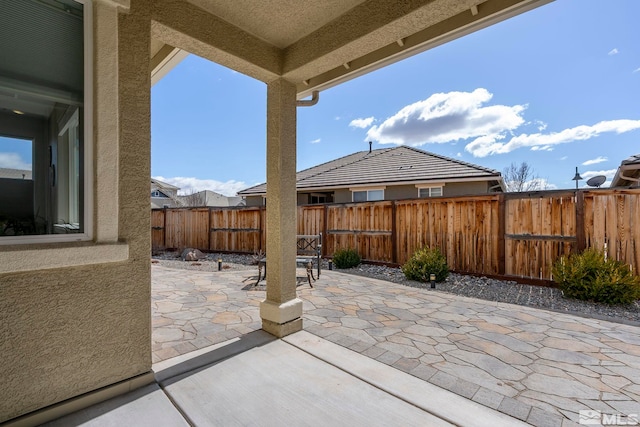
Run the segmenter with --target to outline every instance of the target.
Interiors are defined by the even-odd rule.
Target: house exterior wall
[[[120,13],[112,3],[95,0],[93,4],[94,28],[94,140],[93,201],[94,241],[0,246],[0,324],[2,328],[0,376],[4,381],[0,392],[0,422],[148,372],[151,368],[150,291],[150,212],[149,208],[150,144],[149,136],[150,94],[149,69],[150,20],[145,10],[134,7],[127,13]]]
[[[249,207],[253,207],[264,206],[264,200],[263,196],[248,196],[245,198],[246,206]]]
[[[450,197],[466,195],[485,194],[489,193],[489,185],[488,181],[478,181],[476,182],[462,182],[446,183],[443,188],[443,196]],[[416,198],[418,197],[418,190],[414,183],[410,185],[397,185],[393,186],[387,185],[384,190],[385,200],[398,200]],[[347,188],[334,190],[334,203],[352,203],[352,191]],[[263,206],[263,196],[246,196],[246,206]],[[303,205],[308,204],[308,192],[302,193],[299,192],[297,198],[297,205]],[[371,188],[377,187],[372,184]]]
[[[448,183],[443,187],[443,196],[451,197],[458,196],[480,194],[487,194],[489,191],[489,185],[488,181],[479,181],[475,182],[470,182]]]

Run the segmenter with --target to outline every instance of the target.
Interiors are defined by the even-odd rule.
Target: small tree
[[[548,189],[546,182],[537,175],[532,167],[527,162],[523,162],[519,165],[512,163],[508,167],[503,170],[503,179],[508,192],[516,192],[535,191]]]

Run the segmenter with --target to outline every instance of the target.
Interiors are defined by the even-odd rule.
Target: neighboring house
[[[32,179],[32,170],[15,169],[5,168],[0,168],[0,179],[15,179],[19,180],[23,179],[30,180]]]
[[[77,231],[63,234],[48,225],[32,235],[0,236],[1,368],[0,423],[16,419],[15,425],[38,425],[122,393],[157,382],[153,371],[151,273],[150,263],[151,217],[149,202],[151,151],[151,85],[180,58],[180,50],[188,51],[263,83],[266,91],[265,113],[267,179],[270,183],[265,248],[272,260],[267,290],[259,308],[263,330],[280,338],[302,329],[303,303],[296,295],[295,253],[296,201],[291,195],[296,187],[296,110],[317,100],[319,92],[543,4],[549,0],[489,0],[481,2],[452,0],[400,2],[283,0],[241,1],[191,0],[68,0],[60,1],[3,1],[0,21],[0,135],[32,141],[32,192],[31,219],[42,218],[45,224],[77,225]],[[203,91],[200,95],[224,106],[245,101],[234,94],[219,97]],[[275,379],[274,392],[287,393],[288,379]],[[212,167],[225,158],[211,156]],[[176,116],[175,127],[188,126]],[[238,147],[238,156],[253,155]]]
[[[4,168],[0,168],[0,198],[0,235],[4,234],[4,222],[11,219],[24,219],[33,216],[33,188],[32,171],[28,170]]]
[[[412,198],[482,194],[505,191],[505,187],[500,172],[477,165],[450,158],[407,146],[395,147],[358,152],[302,171],[297,173],[297,205],[324,203],[342,203],[362,201],[407,199]],[[238,192],[239,196],[245,197],[247,206],[256,206],[265,204],[267,185],[264,183]]]
[[[640,154],[636,154],[621,162],[611,183],[610,187],[640,187]]]
[[[206,190],[186,195],[178,195],[179,187],[151,178],[151,208],[156,209],[180,207],[232,207],[244,205],[244,200],[240,197],[229,197],[210,190]]]
[[[152,178],[151,181],[151,208],[153,209],[169,207],[177,207],[182,206],[177,193],[180,188],[172,185]]]
[[[199,207],[229,207],[244,206],[244,201],[242,197],[231,197],[209,190],[204,190],[196,193],[180,196],[177,197],[182,204],[182,206]]]

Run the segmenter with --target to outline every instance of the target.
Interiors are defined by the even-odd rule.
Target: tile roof
[[[0,178],[17,179],[28,179],[28,180],[32,179],[32,170],[25,170],[5,168],[0,168]]]
[[[357,185],[394,184],[400,184],[404,182],[414,182],[443,181],[462,178],[478,178],[497,179],[501,176],[499,172],[491,169],[406,146],[396,146],[396,147],[357,152],[323,164],[306,169],[297,173],[297,189],[301,190],[318,188],[345,187]],[[238,195],[262,194],[266,193],[266,182],[238,192]]]

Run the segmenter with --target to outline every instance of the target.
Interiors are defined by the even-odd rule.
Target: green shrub
[[[566,297],[609,304],[628,304],[640,298],[640,278],[632,273],[626,264],[612,259],[605,260],[604,254],[594,249],[589,249],[580,254],[573,254],[568,257],[562,257],[555,262],[553,268],[554,279],[558,284]]]
[[[345,248],[343,249],[339,249],[334,252],[332,260],[335,267],[343,269],[355,267],[361,263],[361,258],[355,249]]]
[[[430,274],[436,274],[436,282],[442,282],[447,278],[449,271],[445,256],[436,248],[433,249],[426,247],[416,251],[408,261],[402,266],[402,270],[406,278],[410,280],[414,280],[422,282],[430,282]]]

